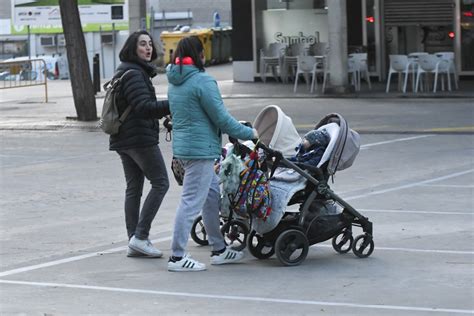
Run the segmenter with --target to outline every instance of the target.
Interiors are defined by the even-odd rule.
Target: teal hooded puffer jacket
[[[173,156],[182,159],[218,159],[221,153],[222,139],[221,133],[225,133],[234,138],[245,140],[253,139],[253,129],[239,123],[227,110],[224,105],[216,82],[211,76],[192,65],[183,65],[180,73],[180,65],[169,65],[166,70],[169,83],[168,98],[173,125],[172,135],[173,139]]]

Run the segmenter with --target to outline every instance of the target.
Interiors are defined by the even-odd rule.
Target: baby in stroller
[[[343,117],[335,113],[326,116],[310,131],[301,139],[289,118],[277,106],[271,105],[261,111],[253,125],[259,132],[261,143],[256,145],[265,152],[270,163],[273,175],[270,179],[270,189],[272,201],[272,213],[265,221],[252,217],[252,229],[246,243],[251,254],[260,259],[266,259],[275,254],[281,263],[288,265],[297,265],[305,260],[310,245],[331,239],[333,247],[339,254],[352,250],[356,256],[364,258],[370,256],[374,248],[372,233],[372,223],[331,190],[328,184],[329,179],[336,171],[345,169],[351,166],[359,150],[359,136],[355,131],[351,130]],[[351,232],[354,226],[362,228],[363,233],[354,239]],[[297,212],[288,211],[287,206],[296,204],[300,206]],[[294,147],[298,148],[295,155]]]

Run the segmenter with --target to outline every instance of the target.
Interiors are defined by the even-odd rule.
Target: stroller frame
[[[340,253],[345,253],[352,250],[357,257],[364,258],[370,256],[374,250],[373,233],[373,227],[371,222],[335,193],[331,189],[328,184],[329,174],[322,169],[306,164],[293,162],[283,157],[281,152],[268,148],[264,143],[257,143],[256,146],[264,150],[267,155],[267,160],[275,159],[272,167],[286,167],[294,170],[310,182],[315,187],[309,192],[305,192],[302,198],[295,197],[298,193],[293,196],[289,204],[295,204],[301,202],[300,211],[296,217],[284,216],[276,228],[269,232],[261,235],[252,230],[247,240],[249,250],[256,258],[266,259],[276,253],[279,261],[285,265],[297,265],[304,261],[307,255],[309,246],[332,238],[333,248]],[[313,212],[310,208],[312,202],[321,197],[326,200],[333,200],[343,207],[342,213],[337,215],[326,215],[316,216],[311,220],[310,216]],[[336,220],[334,227],[330,227],[325,231],[315,235],[310,233],[309,228],[319,220],[330,218]],[[352,232],[352,226],[361,227],[364,233],[353,239]],[[305,224],[310,220],[310,225]]]

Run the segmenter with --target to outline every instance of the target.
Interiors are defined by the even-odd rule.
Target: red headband
[[[184,65],[194,65],[194,63],[191,57],[184,57],[182,63]],[[175,59],[175,64],[180,64],[180,59],[181,58],[177,57]]]

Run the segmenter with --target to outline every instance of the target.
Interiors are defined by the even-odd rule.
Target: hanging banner
[[[34,33],[55,32],[62,32],[59,0],[12,0],[12,34],[21,34],[25,32],[26,26],[30,26],[30,31]],[[99,30],[99,27],[106,28],[115,22],[117,29],[128,29],[128,0],[78,0],[78,6],[83,28],[89,31]]]

